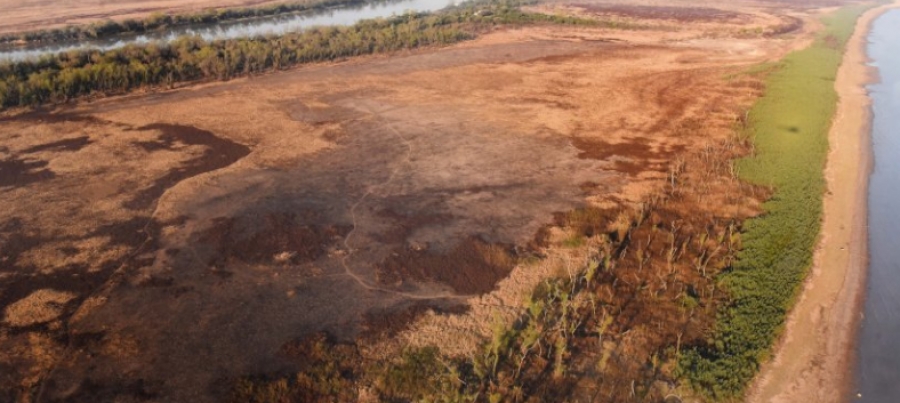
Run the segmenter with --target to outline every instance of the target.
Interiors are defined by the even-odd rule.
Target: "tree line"
[[[412,16],[366,21],[350,27],[322,27],[276,37],[211,41],[191,36],[180,38],[168,44],[131,45],[120,49],[106,51],[90,50],[69,52],[32,61],[0,65],[0,104],[4,107],[36,105],[49,102],[60,102],[94,93],[119,93],[146,86],[171,86],[179,82],[207,79],[227,80],[234,77],[281,69],[299,64],[429,45],[453,43],[472,36],[460,29],[462,23],[449,16]]]
[[[384,2],[393,0],[306,0],[299,2],[256,7],[221,9],[212,9],[196,13],[170,15],[162,13],[155,13],[143,20],[127,19],[120,22],[109,20],[82,25],[75,25],[59,28],[8,34],[0,36],[0,44],[48,43],[100,39],[123,34],[137,34],[179,26],[202,24],[212,24],[241,19],[267,17],[285,14],[327,9],[333,7],[369,4],[375,2]]]
[[[282,69],[305,63],[328,61],[355,56],[428,46],[445,45],[472,38],[480,31],[494,24],[546,22],[573,24],[590,24],[591,20],[526,13],[506,4],[495,4],[488,7],[464,7],[437,14],[415,14],[363,21],[349,27],[322,27],[276,36],[208,41],[196,36],[185,36],[169,43],[153,43],[145,45],[131,45],[108,51],[78,50],[21,62],[0,64],[0,108],[62,102],[96,93],[116,94],[143,87],[171,87],[178,83],[200,80],[221,80]]]

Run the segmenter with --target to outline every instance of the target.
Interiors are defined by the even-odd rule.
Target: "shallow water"
[[[868,54],[880,74],[880,82],[869,87],[869,92],[873,102],[873,122],[872,137],[875,165],[870,180],[868,205],[869,209],[869,252],[870,260],[864,316],[858,340],[857,390],[862,396],[852,400],[873,403],[900,403],[900,9],[887,12],[875,21],[868,39]]]
[[[356,5],[300,14],[284,15],[214,24],[180,26],[160,31],[134,35],[125,35],[101,40],[57,43],[32,47],[0,50],[0,61],[19,61],[51,54],[76,50],[93,49],[108,50],[122,47],[131,44],[146,44],[152,42],[169,42],[185,35],[199,36],[206,40],[242,38],[298,31],[304,29],[317,26],[342,26],[351,25],[361,20],[400,15],[410,11],[421,12],[430,12],[439,10],[455,4],[456,0],[399,0],[363,5]]]

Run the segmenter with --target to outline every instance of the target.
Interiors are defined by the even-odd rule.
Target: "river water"
[[[0,50],[0,62],[9,61],[18,61],[74,50],[95,49],[108,50],[122,47],[129,44],[146,44],[152,42],[169,42],[183,35],[199,36],[206,40],[227,39],[286,33],[317,26],[342,26],[351,25],[361,20],[399,15],[412,11],[417,12],[430,12],[439,10],[455,4],[456,0],[399,0],[369,4],[349,6],[307,13],[285,15],[213,24],[180,26],[165,30],[135,35],[125,35],[101,40],[57,43],[30,47]]]
[[[879,17],[874,23],[868,39],[868,54],[880,76],[880,81],[870,86],[869,91],[873,104],[873,120],[872,137],[875,165],[870,180],[868,200],[869,214],[869,252],[870,260],[864,316],[858,341],[857,388],[862,397],[852,400],[870,403],[900,403],[900,10],[891,10]]]

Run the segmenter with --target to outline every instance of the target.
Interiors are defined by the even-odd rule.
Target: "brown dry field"
[[[343,341],[370,336],[368,355],[387,354],[405,344],[439,343],[450,354],[467,354],[489,331],[496,317],[520,312],[526,295],[542,280],[566,271],[591,246],[564,248],[537,238],[559,213],[586,206],[611,207],[637,202],[663,184],[668,167],[682,155],[729,137],[760,89],[760,82],[739,75],[751,65],[776,59],[809,42],[820,10],[774,3],[696,4],[686,2],[652,13],[653,2],[617,5],[583,2],[539,7],[585,15],[614,14],[655,27],[639,31],[547,26],[501,29],[457,46],[310,66],[264,76],[98,100],[41,111],[17,111],[0,116],[0,314],[0,399],[55,401],[215,401],[234,377],[290,371],[296,364],[279,353],[287,343],[324,331]],[[551,242],[566,237],[556,228],[549,230]]]

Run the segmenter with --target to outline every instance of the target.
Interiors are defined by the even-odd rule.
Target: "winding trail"
[[[407,150],[405,159],[394,168],[388,178],[382,183],[369,186],[365,193],[349,208],[352,228],[344,238],[343,243],[346,253],[341,260],[345,275],[351,278],[366,290],[391,294],[409,299],[420,300],[445,299],[456,299],[463,300],[468,299],[477,295],[460,295],[452,292],[430,293],[411,293],[394,290],[374,285],[370,283],[351,269],[348,260],[352,255],[354,250],[350,243],[351,239],[358,228],[358,224],[356,211],[365,201],[379,189],[389,185],[403,168],[410,163],[413,152],[412,142],[406,138],[385,118],[371,108],[367,108],[370,116],[384,121],[383,127],[388,128],[403,143]]]

